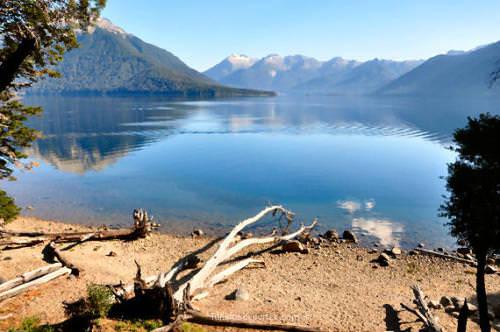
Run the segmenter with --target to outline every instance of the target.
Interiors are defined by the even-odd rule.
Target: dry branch
[[[429,250],[421,248],[415,248],[414,250],[421,253],[437,257],[449,259],[464,263],[470,264],[476,267],[477,263],[477,262],[473,260],[462,258],[448,254],[443,253],[431,250]]]
[[[136,209],[133,213],[134,223],[133,227],[128,229],[102,230],[87,232],[56,233],[34,232],[29,232],[9,231],[0,229],[0,246],[7,246],[2,249],[15,249],[39,244],[48,241],[52,241],[56,243],[76,242],[78,244],[87,241],[97,241],[112,240],[116,239],[121,240],[132,240],[149,236],[153,230],[157,229],[159,225],[153,222],[146,211],[141,209]],[[25,239],[15,239],[16,237]]]
[[[71,269],[66,267],[62,267],[52,272],[47,274],[43,276],[26,283],[24,283],[18,286],[4,292],[0,294],[0,301],[1,301],[19,294],[25,291],[30,288],[43,284],[60,276],[71,273]]]
[[[273,235],[265,237],[259,237],[241,240],[238,235],[244,228],[257,222],[270,213],[274,216],[278,213],[288,220],[287,229],[292,221],[294,215],[280,205],[267,207],[256,215],[241,222],[234,227],[228,235],[224,238],[215,252],[199,270],[195,270],[185,277],[186,281],[180,283],[174,291],[173,286],[176,275],[182,271],[195,268],[199,262],[196,254],[200,252],[189,254],[174,264],[170,271],[142,279],[139,264],[137,275],[133,284],[112,286],[113,292],[120,302],[133,296],[144,296],[144,289],[156,290],[163,302],[168,304],[162,318],[169,317],[166,321],[171,323],[156,331],[170,331],[180,321],[191,321],[204,324],[223,326],[234,326],[272,330],[297,331],[320,331],[314,328],[283,324],[270,324],[259,322],[220,319],[208,316],[194,309],[191,302],[205,297],[213,286],[251,264],[262,263],[261,261],[251,258],[246,258],[226,267],[217,273],[215,273],[217,269],[231,261],[232,257],[251,245],[274,243],[293,239],[299,235],[310,231],[317,223],[316,219],[310,226],[301,226],[297,231],[279,236]]]
[[[425,297],[423,292],[417,284],[411,287],[415,298],[414,301],[418,309],[413,309],[403,304],[401,304],[403,308],[417,316],[424,324],[429,332],[444,332],[444,329],[438,324],[437,320],[432,313],[425,301]]]
[[[83,271],[83,269],[79,267],[70,261],[67,256],[62,253],[56,246],[54,242],[50,242],[46,246],[42,252],[44,256],[44,260],[48,261],[50,263],[54,262],[55,260],[59,261],[63,265],[71,270],[71,274],[78,277]]]
[[[26,272],[15,278],[7,281],[1,284],[0,285],[0,293],[4,292],[8,290],[35,279],[39,277],[55,271],[62,267],[62,263],[57,263],[49,265],[34,270],[32,271]]]

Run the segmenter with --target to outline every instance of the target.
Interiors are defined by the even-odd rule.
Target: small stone
[[[454,318],[458,318],[459,316],[459,312],[455,311],[453,312],[451,312],[451,314]]]
[[[7,256],[3,258],[4,261],[8,261],[12,260],[12,257],[8,256]]]
[[[282,245],[282,250],[286,252],[293,253],[308,253],[308,249],[306,252],[307,247],[306,249],[303,244],[296,240],[292,240],[294,241],[289,241]]]
[[[492,265],[487,265],[484,270],[486,274],[495,274],[497,272],[497,268]]]
[[[361,255],[357,255],[356,258],[357,261],[363,261],[363,256]]]
[[[391,251],[392,255],[397,256],[401,255],[402,252],[400,248],[398,247],[393,247]]]
[[[25,209],[30,211],[34,210],[33,206],[29,205],[26,207],[27,208]]]
[[[239,288],[234,291],[234,295],[233,299],[237,301],[245,301],[249,299],[250,298],[250,294],[249,293],[246,289],[240,288]]]
[[[339,235],[335,229],[329,229],[331,230],[327,230],[323,235],[324,238],[329,240],[331,241],[335,241],[339,239]]]
[[[116,257],[117,255],[117,253],[113,251],[110,251],[107,255],[107,256],[112,257]]]
[[[420,248],[424,248],[425,247],[424,243],[419,243],[418,246]]]
[[[370,249],[369,248],[368,253],[371,254],[378,253],[378,250],[374,248]]]
[[[433,309],[441,309],[442,307],[442,306],[438,301],[432,300],[428,302],[428,307],[429,307]]]
[[[381,253],[383,254],[380,254],[377,260],[381,267],[382,266],[389,266],[390,262],[390,257],[385,253]]]
[[[248,239],[253,237],[253,233],[251,232],[239,232],[238,235],[239,235],[241,239]]]
[[[444,307],[446,307],[452,304],[452,302],[451,298],[446,296],[442,296],[439,303]]]
[[[436,249],[436,251],[441,252],[445,252],[445,249],[441,247],[440,247]]]
[[[191,234],[192,237],[200,237],[204,235],[204,234],[203,230],[202,230],[198,228],[197,228],[193,230]]]
[[[353,232],[349,230],[345,230],[343,233],[343,239],[347,241],[357,243],[358,241],[356,236]]]
[[[457,253],[459,253],[463,255],[472,254],[472,252],[470,248],[466,247],[460,247],[456,249]]]
[[[410,250],[408,253],[409,255],[414,256],[419,255],[419,252],[415,250]]]

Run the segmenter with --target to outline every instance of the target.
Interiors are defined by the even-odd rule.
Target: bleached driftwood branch
[[[45,283],[61,276],[71,273],[71,269],[63,266],[59,262],[24,274],[19,277],[6,282],[1,285],[4,291],[0,293],[0,301],[1,301],[19,294],[31,288]]]
[[[153,230],[157,229],[159,225],[153,222],[152,218],[149,217],[147,211],[140,209],[136,209],[133,213],[134,224],[132,228],[124,229],[102,230],[87,232],[63,232],[57,233],[35,232],[29,232],[11,231],[0,229],[0,245],[4,250],[9,249],[14,249],[31,246],[50,241],[57,243],[62,243],[73,242],[80,243],[88,241],[99,241],[119,239],[124,240],[128,240],[147,237],[151,234]]]
[[[425,301],[425,297],[423,292],[417,284],[411,287],[415,298],[414,302],[418,308],[413,309],[406,305],[402,304],[401,305],[404,309],[417,316],[424,324],[429,332],[444,332],[444,329],[438,324],[437,320],[432,313]]]
[[[289,234],[283,234],[279,236],[273,235],[265,237],[258,237],[241,240],[238,235],[245,228],[256,223],[270,213],[274,216],[278,213],[286,218],[289,225],[293,219],[294,214],[278,204],[267,207],[254,216],[243,221],[236,225],[222,241],[215,252],[198,271],[193,271],[193,275],[186,281],[182,283],[174,290],[172,289],[175,276],[182,271],[194,268],[200,261],[191,254],[186,256],[175,264],[170,271],[142,279],[139,271],[134,284],[113,286],[113,291],[121,301],[132,296],[131,292],[137,293],[137,286],[155,288],[160,292],[167,295],[165,302],[169,303],[169,307],[163,317],[172,317],[171,323],[157,331],[170,331],[178,321],[191,321],[206,324],[222,326],[237,326],[249,328],[269,329],[291,331],[319,331],[318,329],[293,325],[264,323],[260,322],[225,320],[214,319],[196,310],[190,301],[198,300],[208,295],[209,290],[218,283],[251,264],[263,264],[258,259],[247,258],[237,262],[215,273],[223,264],[228,262],[232,257],[251,245],[274,243],[293,239],[299,235],[312,230],[317,224],[316,219],[308,226],[302,226],[296,231]]]

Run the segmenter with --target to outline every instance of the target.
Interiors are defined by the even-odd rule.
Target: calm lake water
[[[390,99],[330,97],[290,97],[235,99],[204,101],[175,101],[159,98],[75,98],[51,97],[25,100],[30,104],[44,106],[43,117],[31,120],[31,124],[43,132],[44,138],[36,142],[29,152],[33,159],[40,162],[40,167],[28,172],[17,172],[18,182],[2,182],[2,187],[14,196],[20,205],[34,207],[23,214],[81,223],[130,225],[132,210],[137,207],[147,208],[168,231],[187,231],[197,224],[214,233],[253,214],[270,202],[285,205],[296,213],[299,221],[308,222],[318,216],[322,228],[354,228],[364,243],[378,242],[384,245],[398,244],[407,247],[422,241],[430,245],[449,246],[453,242],[437,213],[444,191],[444,181],[440,177],[446,175],[446,164],[455,158],[447,148],[453,128],[464,125],[466,116],[485,111],[497,113],[498,100]]]

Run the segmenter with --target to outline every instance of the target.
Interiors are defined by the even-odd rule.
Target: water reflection
[[[303,221],[318,217],[324,227],[348,228],[355,226],[387,243],[396,241],[409,246],[426,238],[428,243],[449,241],[449,236],[436,215],[445,188],[440,176],[446,175],[446,163],[454,158],[453,153],[445,149],[453,128],[465,124],[466,116],[485,111],[496,112],[497,103],[484,100],[475,101],[317,97],[288,97],[252,99],[199,101],[174,101],[162,98],[103,98],[50,98],[28,99],[27,103],[44,106],[45,113],[30,123],[46,135],[33,145],[29,153],[43,165],[34,172],[17,174],[19,182],[1,184],[23,205],[32,205],[36,216],[82,222],[129,224],[131,209],[138,207],[148,208],[168,228],[175,224],[223,227],[253,214],[268,202],[282,203],[292,209]]]
[[[377,239],[381,246],[385,247],[396,246],[400,246],[401,236],[404,231],[404,226],[387,219],[367,218],[355,218],[352,222],[353,229],[358,231],[363,234],[366,234],[373,237]]]

